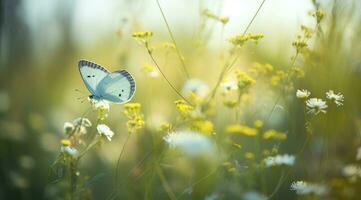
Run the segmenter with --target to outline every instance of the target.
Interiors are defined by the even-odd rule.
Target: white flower
[[[334,103],[338,106],[339,106],[343,105],[344,97],[341,93],[335,94],[333,90],[328,90],[330,91],[326,92],[326,98],[331,100],[335,102]]]
[[[311,94],[308,90],[302,89],[301,90],[297,90],[296,95],[297,98],[302,99],[307,99]]]
[[[207,84],[201,80],[197,79],[189,79],[185,84],[182,89],[181,93],[185,96],[189,95],[190,92],[192,92],[198,96],[198,97],[203,99],[204,98],[208,95],[209,91],[209,88]]]
[[[291,184],[291,188],[289,189],[296,191],[297,194],[299,195],[303,195],[312,194],[312,193],[316,195],[323,195],[327,193],[329,189],[326,185],[313,183],[309,183],[304,181],[296,181]]]
[[[228,92],[232,90],[237,90],[238,88],[238,84],[236,80],[228,80],[230,81],[226,81],[221,84],[221,85],[226,93],[227,92]]]
[[[326,103],[326,102],[321,99],[316,98],[312,98],[306,101],[306,105],[308,110],[308,113],[315,114],[317,115],[318,114],[321,112],[324,113],[326,113],[326,110],[324,110],[328,107]]]
[[[105,100],[97,100],[93,98],[90,98],[88,99],[92,106],[94,110],[98,110],[100,109],[104,110],[109,111],[110,107],[109,102]]]
[[[73,121],[73,124],[76,126],[78,126],[91,127],[92,125],[92,124],[89,119],[82,117],[80,117],[76,119]]]
[[[361,147],[359,147],[357,151],[356,159],[357,161],[361,160]]]
[[[114,133],[107,125],[103,124],[99,124],[97,127],[97,130],[100,135],[105,136],[110,142],[112,138],[114,134]]]
[[[361,167],[356,165],[346,165],[342,170],[342,174],[347,177],[353,177],[358,178],[356,177],[361,177]]]
[[[171,148],[176,148],[182,151],[191,156],[194,156],[202,154],[212,153],[214,149],[213,143],[212,142],[209,137],[203,135],[195,132],[182,131],[180,132],[174,132],[170,133],[163,137],[164,141],[168,143]]]
[[[73,124],[69,122],[65,122],[63,128],[65,133],[69,133],[73,131],[75,127],[74,126]]]
[[[78,152],[78,150],[76,148],[68,146],[61,146],[61,153],[66,154],[70,156],[75,156]]]
[[[285,165],[292,166],[294,164],[295,160],[295,156],[286,154],[282,155],[270,156],[266,158],[265,159],[264,161],[266,166],[268,167],[280,165]]]

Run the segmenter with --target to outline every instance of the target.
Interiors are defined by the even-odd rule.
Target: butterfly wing
[[[108,74],[99,84],[97,87],[97,91],[99,95],[102,98],[109,101],[117,103],[124,103],[129,101],[134,96],[135,90],[135,82],[133,78],[130,74],[130,73],[125,70],[120,70]]]
[[[97,87],[101,81],[105,77],[109,74],[109,71],[105,68],[95,63],[85,60],[80,60],[78,65],[80,73],[85,84],[89,91],[94,95],[99,95],[97,92]]]

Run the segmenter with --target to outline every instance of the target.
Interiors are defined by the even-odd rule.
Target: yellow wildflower
[[[153,32],[149,31],[145,31],[147,32],[134,32],[132,35],[132,37],[136,38],[143,39],[149,38],[153,36]]]
[[[62,145],[65,146],[70,146],[71,145],[71,141],[67,139],[62,139],[61,142]]]
[[[175,49],[176,47],[174,43],[165,42],[165,44],[164,42],[162,46],[164,47],[162,48],[169,49]]]
[[[263,133],[263,139],[267,140],[270,139],[279,140],[283,140],[287,139],[287,135],[286,134],[281,132],[277,132],[276,130],[272,129],[270,129]]]
[[[132,37],[136,39],[137,40],[138,40],[147,44],[147,43],[152,36],[153,36],[153,32],[149,31],[145,31],[147,32],[134,32],[132,35]],[[151,51],[150,49],[149,51]]]
[[[156,67],[147,63],[145,63],[141,65],[141,70],[149,76],[152,77],[157,77],[159,74],[159,72]]]
[[[213,134],[214,132],[214,126],[212,122],[205,120],[196,120],[192,122],[191,123],[191,127],[196,130],[203,133],[208,134]]]
[[[262,75],[266,75],[273,71],[274,69],[274,67],[272,65],[267,63],[267,64],[254,63],[251,67],[249,71],[256,76]]]
[[[226,24],[228,23],[229,19],[229,17],[223,16],[218,16],[207,9],[206,9],[204,10],[203,11],[203,15],[209,18],[220,22],[225,25]]]
[[[242,34],[236,35],[230,38],[229,40],[233,45],[238,46],[240,47],[244,45],[244,43],[251,40],[257,43],[260,39],[264,37],[264,35],[262,34],[254,34],[250,33],[248,34]]]
[[[239,70],[238,70],[235,72],[238,84],[239,89],[242,89],[255,83],[256,81],[247,74],[246,73]]]
[[[324,18],[325,14],[322,10],[318,9],[313,13],[312,14],[312,15],[315,19],[316,17],[317,24],[319,24],[322,20]]]
[[[246,152],[244,156],[245,156],[245,159],[249,160],[253,160],[255,156],[252,152]]]
[[[168,123],[165,123],[161,124],[159,131],[160,130],[162,132],[171,132],[172,128],[173,128],[172,124]]]
[[[189,116],[189,115],[194,109],[193,107],[189,105],[183,100],[178,100],[173,103],[175,103],[177,108],[181,115],[181,116],[185,118]]]
[[[260,129],[258,128],[262,128],[264,124],[263,121],[259,120],[255,120],[254,123],[254,127]]]
[[[140,113],[141,104],[137,103],[128,103],[124,105],[125,111],[124,109],[123,113],[128,119],[128,120],[127,124],[129,133],[131,133],[136,132],[144,127],[145,123],[143,114]]]
[[[235,134],[239,134],[252,137],[252,136],[256,136],[258,134],[258,130],[257,129],[246,126],[245,126],[238,124],[233,124],[235,125],[230,125],[226,128],[226,132],[228,133]]]

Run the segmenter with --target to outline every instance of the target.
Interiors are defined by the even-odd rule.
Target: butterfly
[[[79,70],[82,78],[87,88],[91,94],[88,98],[99,101],[102,100],[106,100],[115,103],[125,103],[131,100],[134,95],[136,88],[134,79],[128,71],[124,70],[119,70],[112,72],[110,72],[105,68],[95,63],[85,60],[80,60],[78,64]]]

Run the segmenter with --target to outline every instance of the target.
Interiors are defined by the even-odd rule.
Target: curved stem
[[[125,148],[129,140],[130,136],[130,134],[128,134],[125,141],[123,145],[120,153],[117,160],[116,169],[115,184],[117,188],[118,184],[116,183],[118,183],[119,175],[119,171],[120,161],[123,154],[125,150]],[[115,189],[118,190],[118,188]]]
[[[179,96],[190,105],[194,106],[189,102],[175,87],[168,79],[163,72],[160,67],[158,63],[155,59],[150,49],[149,48],[147,41],[145,44],[148,54],[159,71],[162,75],[163,77],[171,88],[175,91],[178,96]]]
[[[174,43],[177,55],[182,65],[182,66],[187,78],[189,79],[189,77],[190,77],[186,67],[184,61],[182,57],[179,49],[172,32],[166,18],[164,13],[159,2],[159,0],[156,0],[157,4],[158,7],[161,13],[163,19],[165,23],[169,34],[171,38],[173,43]]]

